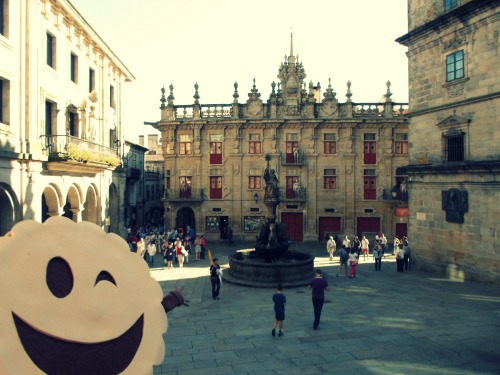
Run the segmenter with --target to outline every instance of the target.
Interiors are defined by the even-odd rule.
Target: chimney
[[[149,150],[156,150],[158,147],[158,134],[149,134],[148,137],[148,146]]]
[[[144,146],[144,135],[139,135],[139,145]]]

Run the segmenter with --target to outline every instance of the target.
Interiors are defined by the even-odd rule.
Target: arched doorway
[[[109,201],[109,206],[107,218],[109,218],[109,224],[106,222],[109,226],[109,232],[118,233],[119,231],[119,196],[118,191],[115,184],[112,183],[109,187],[109,193],[108,197]]]
[[[87,221],[98,224],[97,211],[97,193],[93,185],[90,185],[87,191],[86,198],[84,204],[84,209],[82,213],[82,220]]]
[[[42,212],[41,217],[41,221],[44,222],[51,216],[58,216],[60,213],[60,209],[62,200],[62,196],[60,191],[56,185],[51,184],[45,188],[42,194],[41,205],[41,210]]]
[[[76,222],[80,221],[80,209],[81,201],[79,192],[76,186],[72,185],[69,189],[66,199],[66,202],[63,208],[63,212],[62,216],[66,217]]]
[[[180,227],[185,228],[188,226],[192,227],[196,232],[196,224],[194,211],[191,208],[187,207],[183,207],[177,211],[176,218],[176,228]]]
[[[11,230],[14,224],[21,220],[21,213],[19,203],[17,198],[14,192],[9,185],[0,182],[0,236],[4,235]]]

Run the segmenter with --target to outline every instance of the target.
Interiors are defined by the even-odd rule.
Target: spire
[[[295,56],[293,54],[293,33],[291,33],[290,38],[291,38],[290,43],[290,55],[288,57],[288,63],[291,65],[295,64],[296,60]]]

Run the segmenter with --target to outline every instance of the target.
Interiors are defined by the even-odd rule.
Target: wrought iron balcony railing
[[[304,152],[302,151],[298,151],[294,153],[290,153],[280,154],[280,161],[281,165],[287,165],[300,166],[304,165],[305,158],[304,156]]]
[[[190,188],[186,189],[171,189],[165,190],[164,196],[163,200],[173,202],[183,201],[200,202],[204,200],[204,193],[202,188]]]
[[[297,189],[289,188],[280,188],[280,200],[284,202],[284,201],[291,202],[303,202],[307,201],[306,188],[302,187],[301,187]]]
[[[69,135],[41,135],[43,144],[48,156],[49,161],[63,161],[70,160],[81,163],[92,163],[107,164],[108,166],[115,167],[119,165],[121,161],[117,154],[117,149],[110,148],[91,141],[82,139]]]
[[[382,198],[383,200],[392,201],[399,201],[408,202],[408,192],[406,189],[402,190],[400,186],[399,188],[395,189],[383,189],[383,193]]]

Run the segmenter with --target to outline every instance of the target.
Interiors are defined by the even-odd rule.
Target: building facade
[[[145,153],[149,150],[142,144],[138,144],[125,139],[124,146],[124,154],[123,158],[124,168],[126,172],[126,183],[124,203],[124,212],[126,229],[145,226],[144,213],[144,206],[145,202],[144,191],[144,180],[145,158]]]
[[[165,227],[190,225],[209,239],[221,239],[231,228],[235,239],[254,240],[269,211],[264,199],[266,184],[263,176],[267,165],[266,156],[279,181],[281,202],[277,208],[278,221],[287,225],[289,238],[293,241],[324,240],[325,235],[373,235],[382,230],[388,237],[399,231],[406,234],[407,213],[406,204],[406,177],[396,175],[396,169],[408,163],[408,126],[405,114],[406,105],[392,102],[389,81],[382,100],[371,103],[356,103],[352,101],[351,82],[347,83],[345,103],[339,102],[330,82],[322,96],[320,84],[306,83],[305,69],[294,54],[292,41],[289,55],[278,69],[278,83],[272,82],[269,98],[263,101],[254,81],[246,101],[240,103],[237,83],[235,83],[232,104],[200,105],[199,86],[195,84],[194,103],[190,105],[175,105],[172,84],[168,96],[162,88],[161,119],[155,123],[145,122],[160,131],[165,167]]]
[[[110,231],[126,235],[123,217],[123,201],[125,186],[125,176],[120,168],[122,140],[121,96],[124,84],[135,79],[130,72],[71,4],[65,0],[0,0],[0,97],[1,101],[0,124],[0,236],[8,232],[14,223],[26,219],[34,219],[42,222],[51,216],[65,216],[76,221],[91,221]]]
[[[455,279],[470,279],[499,283],[500,249],[498,242],[500,235],[500,150],[499,111],[500,105],[499,0],[408,0],[409,32],[396,41],[408,47],[409,74],[410,164],[398,171],[409,176],[409,235],[412,244],[414,263],[419,268],[446,274]]]
[[[158,134],[149,134],[147,137],[147,146],[148,150],[145,156],[145,176],[144,180],[145,188],[145,212],[144,221],[146,225],[159,228],[163,228],[164,222],[164,205],[163,201],[164,191],[164,172],[165,164]],[[145,144],[144,136],[139,136],[139,142],[142,146]]]

